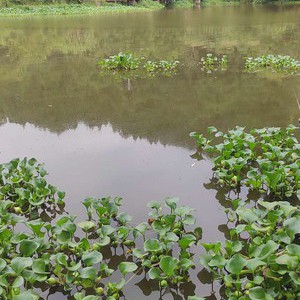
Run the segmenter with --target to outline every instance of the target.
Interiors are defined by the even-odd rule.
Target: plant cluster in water
[[[171,60],[169,61],[165,60],[157,61],[147,61],[147,62],[142,65],[142,61],[145,59],[142,57],[135,57],[130,53],[124,53],[120,52],[119,54],[108,57],[110,58],[100,60],[98,64],[100,65],[101,71],[107,73],[106,71],[131,71],[131,74],[133,73],[132,71],[137,70],[133,75],[137,77],[150,76],[160,75],[171,76],[176,74],[178,69],[179,61],[175,61]],[[128,74],[125,75],[128,77]],[[140,68],[141,65],[143,66]]]
[[[131,225],[132,218],[126,213],[119,212],[122,202],[121,198],[105,198],[99,199],[89,198],[83,201],[87,217],[85,221],[76,223],[76,217],[63,213],[64,194],[45,181],[45,169],[33,159],[16,160],[0,165],[1,172],[0,203],[0,299],[40,299],[38,289],[43,291],[52,286],[69,294],[77,300],[95,300],[103,297],[110,300],[118,299],[122,294],[126,274],[144,271],[149,279],[158,281],[161,289],[189,280],[189,270],[194,267],[193,258],[190,248],[201,239],[202,232],[200,227],[190,230],[186,229],[195,223],[191,208],[184,206],[177,206],[177,198],[166,198],[165,205],[170,211],[165,213],[160,203],[152,202],[148,205],[151,209],[149,220],[136,226]],[[123,249],[125,259],[116,268],[112,268],[109,254],[111,248]],[[118,271],[124,276],[117,281],[111,279]]]
[[[237,127],[225,134],[212,127],[208,127],[209,139],[198,133],[191,133],[192,137],[196,138],[199,148],[200,154],[206,153],[212,157],[217,181],[225,187],[237,190],[243,185],[258,192],[261,199],[253,203],[239,198],[231,200],[231,208],[225,209],[228,219],[229,236],[225,242],[203,243],[206,253],[200,257],[200,264],[210,271],[216,280],[220,281],[226,297],[231,300],[251,300],[300,299],[300,245],[299,241],[300,231],[300,207],[291,203],[294,196],[299,202],[300,166],[300,146],[294,134],[296,127],[290,126],[285,129],[275,128],[256,129],[247,134],[242,127]]]
[[[121,53],[108,57],[110,58],[100,60],[98,64],[99,64],[100,68],[104,70],[137,70],[141,62],[141,58],[137,58],[132,55],[134,54],[129,53],[125,53],[119,52]]]
[[[218,131],[214,126],[208,129],[210,137],[206,138],[201,134],[195,132],[190,134],[197,140],[198,146],[212,157],[214,165],[214,171],[220,184],[232,187],[239,190],[243,184],[251,189],[256,190],[262,193],[281,198],[296,196],[300,199],[300,145],[294,134],[297,127],[291,125],[285,129],[277,128],[272,128],[254,129],[249,133],[245,132],[243,127],[237,127],[225,134]],[[215,139],[221,139],[220,143],[216,143]]]
[[[77,300],[94,300],[99,299],[116,300],[123,296],[122,289],[136,274],[144,274],[148,279],[158,283],[160,289],[171,288],[177,289],[180,284],[189,281],[189,272],[195,265],[191,248],[198,243],[202,236],[202,228],[194,227],[195,221],[192,209],[186,206],[178,206],[178,198],[166,198],[163,206],[158,202],[149,203],[150,212],[148,220],[137,225],[132,225],[132,217],[121,211],[122,198],[87,198],[83,202],[86,212],[86,219],[77,223],[75,217],[63,211],[65,194],[45,181],[46,171],[35,159],[16,159],[0,166],[0,299],[40,299],[39,294],[53,287],[55,291],[61,291]],[[226,298],[232,300],[253,300],[298,299],[300,295],[300,207],[292,204],[294,199],[299,202],[300,166],[300,146],[294,134],[296,127],[290,126],[284,129],[274,128],[253,129],[249,134],[240,126],[223,134],[214,127],[208,127],[209,139],[198,133],[190,134],[196,139],[200,150],[210,155],[213,160],[216,179],[220,184],[238,192],[244,186],[258,192],[260,200],[249,202],[239,197],[232,199],[230,208],[225,209],[228,219],[229,234],[225,242],[203,243],[206,254],[200,255],[200,264],[209,270],[221,284]],[[122,251],[122,261],[116,265],[112,260],[112,252]],[[204,299],[191,295],[187,300],[199,300]],[[131,272],[131,278],[124,280]]]
[[[293,58],[289,56],[275,55],[265,55],[263,56],[254,58],[252,57],[247,58],[246,61],[245,66],[247,70],[251,71],[264,70],[268,69],[272,71],[285,73],[286,74],[295,74],[300,72],[300,61]]]
[[[227,70],[228,60],[226,55],[223,55],[219,57],[210,53],[209,52],[206,56],[201,58],[200,63],[202,67],[201,68],[202,71],[207,71],[205,72],[210,73],[213,71],[222,70]]]
[[[151,76],[155,75],[159,73],[169,76],[176,74],[177,68],[178,64],[179,66],[179,61],[167,61],[164,60],[160,61],[148,61],[144,64],[144,68]]]

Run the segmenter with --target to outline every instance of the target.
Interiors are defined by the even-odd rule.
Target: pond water
[[[281,76],[274,74],[248,73],[243,70],[244,57],[267,54],[284,54],[300,59],[300,6],[259,6],[245,5],[236,6],[199,8],[184,10],[165,10],[142,13],[65,17],[4,18],[0,20],[0,161],[4,162],[16,157],[35,157],[45,165],[50,174],[49,181],[67,192],[66,211],[83,216],[83,209],[80,203],[87,196],[120,196],[124,198],[124,209],[134,216],[136,222],[146,220],[148,211],[146,204],[152,200],[162,200],[167,196],[178,196],[183,204],[195,208],[197,221],[204,231],[203,241],[223,240],[226,220],[222,205],[222,191],[210,190],[211,164],[206,160],[197,163],[191,156],[195,151],[195,143],[189,137],[190,131],[204,131],[211,124],[224,131],[238,125],[252,127],[297,125],[300,114],[296,99],[300,97],[299,76]],[[120,80],[107,76],[99,76],[97,60],[120,51],[130,51],[151,59],[176,59],[185,63],[176,76]],[[194,285],[188,284],[177,296],[168,293],[160,299],[183,299],[194,293],[204,296],[210,295],[211,288],[206,273],[197,268],[193,273]],[[226,54],[229,60],[228,71],[208,73],[191,66],[207,53]],[[137,286],[138,279],[125,289],[126,299],[159,299],[159,292],[149,283],[144,281]],[[48,299],[65,299],[61,294]]]

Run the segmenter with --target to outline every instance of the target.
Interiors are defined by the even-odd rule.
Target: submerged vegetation
[[[274,72],[281,72],[287,74],[295,74],[300,72],[300,61],[293,58],[289,56],[275,55],[265,55],[263,56],[254,58],[249,56],[246,60],[245,66],[247,70],[252,71],[266,70],[270,70]]]

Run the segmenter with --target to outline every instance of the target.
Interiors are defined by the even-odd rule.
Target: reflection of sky
[[[146,140],[135,139],[129,138],[125,139],[118,134],[113,132],[111,126],[103,126],[101,130],[97,129],[91,129],[80,123],[76,129],[69,130],[59,135],[51,133],[46,130],[37,129],[31,125],[22,126],[8,123],[0,127],[0,136],[2,141],[0,157],[2,163],[16,157],[34,157],[43,162],[49,173],[49,181],[67,192],[68,204],[66,209],[81,216],[82,209],[79,202],[88,196],[100,197],[109,196],[120,196],[124,198],[125,209],[139,222],[147,218],[147,203],[152,200],[160,200],[167,196],[179,196],[183,204],[197,209],[197,219],[201,225],[207,227],[205,234],[206,239],[214,239],[222,236],[217,230],[217,226],[225,220],[217,200],[214,200],[214,194],[203,187],[203,183],[208,182],[211,175],[210,164],[206,161],[199,163],[192,167],[194,161],[190,158],[191,152],[183,148],[171,146],[164,146],[159,143],[151,144]]]

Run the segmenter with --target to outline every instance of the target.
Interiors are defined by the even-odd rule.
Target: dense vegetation
[[[194,6],[195,2],[192,0],[164,0],[160,1],[146,0],[138,0],[140,1],[131,0],[117,1],[117,3],[108,3],[104,0],[27,0],[0,0],[0,15],[4,16],[23,15],[60,15],[83,14],[93,14],[107,12],[124,12],[137,11],[149,9],[154,9],[166,7],[189,8]],[[203,1],[196,1],[197,4],[203,3],[205,5],[216,5],[236,4],[242,2],[237,0],[205,0]],[[260,3],[275,2],[280,0],[249,0],[249,2]],[[284,0],[284,2],[288,2],[292,0]]]
[[[98,63],[101,70],[101,75],[109,75],[113,74],[116,78],[121,78],[140,77],[162,75],[169,76],[175,75],[177,72],[179,61],[169,60],[171,61],[163,60],[157,61],[153,61],[147,60],[146,62],[144,57],[136,57],[131,53],[123,53],[122,52],[105,59],[101,59]],[[122,73],[122,71],[131,71],[129,72]],[[135,70],[137,72],[131,72]]]
[[[89,198],[83,201],[86,212],[86,220],[76,223],[76,217],[63,213],[64,198],[65,194],[46,182],[44,168],[33,159],[25,159],[21,160],[17,159],[5,164],[0,165],[0,246],[0,297],[6,299],[39,299],[40,289],[45,291],[45,286],[52,286],[70,293],[77,300],[82,299],[89,300],[98,299],[100,294],[110,300],[119,299],[123,286],[129,282],[123,278],[126,274],[144,270],[150,279],[159,281],[162,290],[169,285],[176,285],[189,279],[189,271],[194,265],[190,248],[201,239],[202,231],[200,227],[187,229],[195,223],[195,219],[190,208],[185,206],[177,206],[178,199],[167,198],[164,205],[170,210],[166,213],[160,203],[156,202],[149,203],[150,212],[148,221],[135,226],[131,224],[132,219],[127,213],[119,212],[122,202],[121,198],[105,198],[99,199]],[[124,254],[124,259],[115,270],[111,268],[108,248],[120,248]],[[112,276],[121,273],[122,277],[117,280],[111,280]],[[180,250],[173,252],[174,248]]]
[[[149,203],[150,212],[148,221],[135,226],[129,214],[120,211],[122,198],[87,198],[82,203],[86,211],[86,219],[76,223],[76,216],[67,215],[63,210],[65,194],[45,181],[46,171],[36,160],[27,158],[0,165],[1,176],[0,181],[0,295],[7,299],[39,299],[39,290],[54,286],[67,292],[76,299],[95,300],[103,297],[110,300],[119,299],[122,295],[122,289],[131,279],[125,280],[126,275],[143,272],[151,280],[158,281],[161,289],[174,288],[189,279],[189,270],[195,267],[194,256],[191,246],[198,244],[202,236],[202,228],[194,226],[196,220],[190,207],[178,206],[176,198],[165,198],[166,211],[158,201]],[[215,175],[218,183],[235,192],[236,197],[228,196],[231,205],[225,209],[230,227],[230,237],[225,243],[215,242],[202,244],[208,254],[201,255],[200,264],[212,272],[214,278],[224,284],[226,297],[230,299],[248,300],[265,299],[296,299],[299,295],[300,258],[299,253],[300,215],[299,204],[300,145],[294,134],[296,127],[290,126],[285,129],[275,128],[256,129],[247,134],[241,126],[224,134],[213,127],[209,127],[210,139],[198,133],[190,134],[197,139],[199,151],[208,153],[213,159]],[[260,199],[255,202],[240,198],[240,191],[243,185],[258,191]],[[116,248],[123,251],[123,259],[116,268],[112,268],[110,250]],[[198,296],[190,296],[189,300],[200,300]],[[218,144],[212,137],[222,140]]]
[[[268,300],[279,299],[298,299],[300,295],[300,243],[299,239],[300,229],[300,211],[299,207],[300,193],[300,145],[294,134],[298,128],[290,126],[285,129],[277,128],[266,128],[253,130],[249,133],[245,132],[244,128],[238,127],[224,134],[213,127],[208,127],[209,139],[198,133],[191,133],[192,137],[196,138],[201,154],[205,153],[212,157],[214,168],[214,173],[217,184],[235,192],[227,196],[228,206],[225,210],[228,217],[229,236],[224,243],[218,242],[202,244],[208,254],[201,255],[200,263],[213,273],[214,278],[224,285],[225,293],[228,299],[253,300],[264,299]],[[243,186],[248,188],[248,192],[257,191],[259,197],[243,199],[240,193]]]

